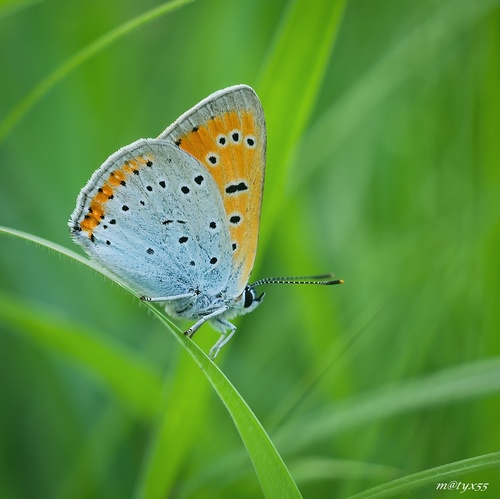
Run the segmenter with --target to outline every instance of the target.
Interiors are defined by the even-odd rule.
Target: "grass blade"
[[[296,498],[302,497],[282,459],[262,426],[245,401],[226,377],[198,346],[183,334],[177,334],[176,338],[186,349],[203,372],[230,414],[251,459],[265,496],[271,498],[279,497]],[[165,318],[152,304],[147,304],[160,320],[166,324]]]
[[[350,499],[381,498],[385,498],[397,496],[402,498],[402,495],[416,489],[428,486],[434,490],[441,490],[436,487],[450,479],[457,478],[461,479],[465,474],[485,470],[500,468],[500,452],[496,452],[489,454],[483,455],[451,463],[430,469],[394,480],[352,496]],[[455,491],[464,492],[465,489],[455,488]],[[461,485],[472,485],[470,483]],[[430,489],[425,492],[430,493]]]

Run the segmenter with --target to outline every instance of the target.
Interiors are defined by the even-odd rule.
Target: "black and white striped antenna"
[[[323,275],[307,276],[279,277],[263,278],[253,283],[248,287],[253,288],[265,284],[293,284],[316,285],[330,285],[343,284],[345,280],[339,279],[332,280],[333,274],[321,274]]]

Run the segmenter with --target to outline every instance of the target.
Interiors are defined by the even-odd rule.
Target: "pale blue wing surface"
[[[225,212],[217,186],[203,165],[168,141],[153,139],[141,139],[113,154],[94,174],[79,196],[77,206],[70,219],[73,237],[94,259],[140,293],[151,297],[172,296],[199,290],[204,294],[213,295],[225,289],[231,273],[230,244],[229,232],[224,223]],[[102,203],[102,215],[98,224],[90,231],[81,229],[90,207],[96,206],[96,199],[111,174],[116,171],[121,172],[122,183],[113,187],[112,198]],[[137,174],[124,170],[124,166],[144,157],[150,158],[151,166],[141,165]]]

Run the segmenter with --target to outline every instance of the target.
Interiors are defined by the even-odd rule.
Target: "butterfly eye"
[[[263,293],[259,296],[257,296],[255,291],[252,287],[248,286],[246,286],[244,293],[244,308],[248,308],[252,307],[252,310],[259,303],[260,303],[263,298],[265,294],[266,293]]]
[[[250,307],[256,298],[256,296],[255,291],[247,286],[245,289],[244,305],[244,309]]]

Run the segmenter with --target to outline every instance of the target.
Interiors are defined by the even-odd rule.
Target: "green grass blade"
[[[71,72],[93,56],[124,36],[131,33],[137,29],[195,0],[173,0],[164,3],[126,22],[105,34],[79,51],[57,68],[45,78],[23,99],[18,103],[0,124],[0,144],[15,126],[43,96],[47,94],[54,86]]]
[[[219,369],[197,345],[177,328],[173,328],[169,320],[152,304],[145,302],[145,304],[160,320],[188,352],[202,371],[227,409],[241,437],[253,464],[265,496],[270,498],[281,497],[293,498],[302,496],[279,454],[260,423],[239,393]],[[22,232],[0,227],[0,232],[25,239],[59,252],[84,264],[106,275],[100,267],[59,246],[41,238],[34,237]],[[93,342],[90,348],[84,350],[85,361],[91,364],[96,356],[95,349],[101,348],[102,355],[97,356],[105,362],[108,354],[112,360],[120,363],[124,358],[111,349],[107,352],[100,345]],[[52,319],[41,330],[43,340],[50,350],[57,349],[59,344],[49,336],[52,326]],[[171,449],[163,447],[150,462],[151,468],[156,467],[157,463],[170,457]],[[8,314],[12,310],[10,320],[24,320],[17,316],[21,311],[10,309],[11,303],[0,309],[0,313]],[[147,479],[148,475],[155,476],[155,470],[143,469],[144,482],[143,491],[155,483]],[[31,313],[26,326],[41,327],[36,318],[38,314]],[[56,330],[58,340],[64,343],[68,329],[64,327]],[[73,349],[79,345],[66,342],[68,351],[77,354]],[[149,400],[156,401],[150,390],[147,392]],[[79,343],[84,340],[84,333],[82,332]],[[124,285],[108,275],[113,280],[127,289]],[[114,380],[119,381],[119,371]],[[122,388],[119,384],[115,386],[115,390]],[[114,374],[109,372],[109,377]]]
[[[416,489],[427,487],[426,493],[437,490],[443,490],[438,488],[438,484],[442,483],[454,478],[463,479],[464,475],[470,473],[474,472],[500,468],[500,452],[488,454],[451,463],[430,469],[394,480],[352,496],[350,499],[354,499],[399,497]],[[456,487],[452,492],[464,492],[464,490]]]
[[[222,372],[197,345],[184,335],[180,334],[175,337],[186,349],[203,372],[230,414],[250,457],[264,493],[265,497],[272,498],[280,497],[295,498],[301,497],[300,493],[284,463],[269,437],[260,423],[245,401]],[[166,324],[165,317],[152,305],[147,303],[152,312],[156,314],[159,319]]]
[[[295,150],[296,144],[302,135],[309,121],[322,82],[339,29],[345,4],[344,0],[325,2],[321,0],[296,0],[291,3],[279,29],[266,61],[257,87],[265,108],[269,134],[267,161],[270,166],[266,180],[266,190],[273,193],[273,203],[266,202],[266,209],[262,215],[272,221],[279,210],[284,193],[283,182]],[[270,223],[263,223],[261,227],[261,241],[265,241],[271,233],[272,228]],[[307,33],[307,36],[298,36],[298,33]]]

